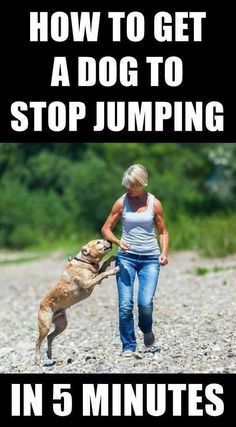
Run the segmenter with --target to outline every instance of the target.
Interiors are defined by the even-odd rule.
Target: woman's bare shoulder
[[[114,203],[112,209],[113,212],[118,212],[122,211],[124,202],[124,195],[123,195],[117,199]]]
[[[154,197],[153,206],[155,211],[158,212],[158,211],[162,211],[163,208],[162,205],[161,201],[155,196]]]

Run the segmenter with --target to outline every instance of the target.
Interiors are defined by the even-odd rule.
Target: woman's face
[[[145,191],[145,187],[143,186],[138,185],[134,185],[132,186],[128,188],[127,187],[127,192],[130,198],[131,197],[139,197],[143,195]]]

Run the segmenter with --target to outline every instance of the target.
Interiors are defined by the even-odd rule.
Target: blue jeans
[[[133,299],[134,293],[134,283],[136,272],[137,274],[139,283],[138,296],[138,325],[143,333],[149,333],[152,329],[153,296],[154,297],[158,281],[160,267],[158,255],[138,255],[125,252],[118,252],[116,256],[116,265],[120,267],[120,271],[116,275],[118,291],[119,311],[119,324],[120,334],[123,350],[136,350],[136,341],[134,329],[134,324],[133,309],[134,303]]]

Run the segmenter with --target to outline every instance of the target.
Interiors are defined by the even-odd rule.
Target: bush
[[[120,184],[124,170],[133,163],[143,163],[150,173],[150,183],[147,189],[160,199],[163,205],[170,235],[171,249],[176,250],[186,249],[199,251],[206,256],[223,256],[236,251],[236,168],[235,164],[236,144],[214,144],[200,143],[176,144],[126,143],[115,144],[103,143],[75,143],[55,144],[51,143],[15,144],[0,144],[0,247],[21,248],[40,245],[74,242],[86,240],[86,236],[99,236],[101,227],[108,215],[115,200],[127,190]],[[120,236],[121,226],[120,222],[115,232]]]
[[[190,217],[185,214],[179,217],[179,219],[175,222],[169,222],[168,227],[170,234],[170,243],[171,250],[181,250],[185,249],[190,250],[197,250],[201,255],[209,257],[219,256],[220,257],[236,252],[236,213],[230,213],[221,216],[217,215],[197,217]]]
[[[15,248],[23,248],[32,245],[36,245],[43,241],[54,241],[63,235],[69,237],[73,227],[70,221],[70,214],[63,205],[59,196],[52,191],[47,192],[31,192],[23,185],[16,181],[4,181],[1,189],[0,208],[0,245],[4,247]]]

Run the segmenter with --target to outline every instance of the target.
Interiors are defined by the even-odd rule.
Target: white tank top
[[[121,240],[131,245],[131,247],[126,252],[142,255],[160,255],[160,250],[157,239],[155,231],[154,216],[154,211],[153,207],[154,201],[154,195],[148,192],[148,199],[146,211],[138,212],[133,211],[130,205],[126,192],[123,196],[123,208],[121,220],[122,222],[122,235]],[[118,252],[123,252],[119,247]]]

